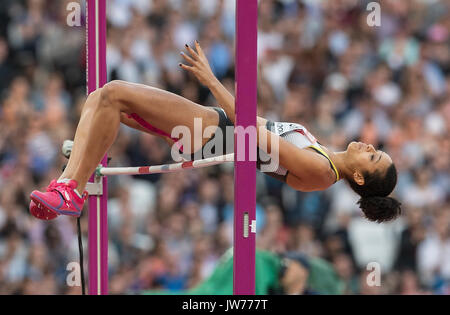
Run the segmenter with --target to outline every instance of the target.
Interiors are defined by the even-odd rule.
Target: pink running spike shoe
[[[46,208],[41,206],[40,204],[37,204],[33,201],[30,202],[29,210],[31,214],[32,215],[36,218],[41,220],[48,221],[56,219],[58,216],[58,214],[52,210]],[[57,185],[57,181],[56,180],[52,180],[50,184],[47,188],[47,192],[48,192],[52,191],[55,186]]]
[[[56,181],[52,181],[48,187],[47,192],[43,193],[39,191],[33,191],[30,196],[32,200],[37,206],[45,209],[44,212],[47,211],[53,212],[58,215],[66,215],[79,217],[83,208],[84,203],[88,196],[86,190],[81,198],[78,195],[75,190],[78,185],[75,180],[71,180],[66,183],[56,183]]]

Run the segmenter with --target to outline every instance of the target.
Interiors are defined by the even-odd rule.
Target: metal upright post
[[[89,195],[89,220],[88,235],[89,257],[89,295],[104,295],[108,294],[108,235],[107,212],[107,177],[96,180],[98,184],[101,184],[102,192],[97,195]],[[102,87],[106,84],[107,80],[106,59],[106,0],[86,0],[87,66],[87,93],[89,94]],[[102,165],[107,166],[107,155],[102,161]],[[95,173],[88,182],[96,182]]]
[[[239,295],[255,295],[255,244],[256,222],[256,136],[257,98],[257,33],[258,5],[257,0],[237,0],[236,5],[236,114],[235,141],[235,193],[234,216],[234,251],[233,272],[234,294]]]

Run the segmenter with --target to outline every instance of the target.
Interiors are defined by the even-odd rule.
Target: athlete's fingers
[[[193,67],[183,64],[184,63],[179,63],[179,66],[184,69],[187,70],[189,70]]]
[[[196,60],[200,59],[199,58],[198,54],[188,45],[186,44],[185,46],[188,51],[193,59]]]
[[[195,60],[194,60],[189,56],[183,52],[181,52],[181,56],[189,63],[192,65],[196,64],[195,63]]]
[[[194,67],[189,66],[181,63],[179,63],[179,66],[183,69],[192,73],[194,73]]]
[[[199,55],[200,56],[204,58],[206,58],[205,54],[204,54],[203,50],[200,45],[198,41],[196,39],[195,43],[196,49]]]

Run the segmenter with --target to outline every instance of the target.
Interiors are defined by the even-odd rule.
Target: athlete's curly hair
[[[364,185],[359,185],[352,180],[348,180],[349,184],[354,191],[361,196],[360,200],[357,202],[368,220],[378,222],[378,223],[390,221],[398,217],[401,213],[401,203],[393,197],[387,197],[391,194],[395,187],[397,182],[397,171],[395,165],[391,164],[384,175],[377,171],[370,173],[367,172],[363,174],[364,180]]]

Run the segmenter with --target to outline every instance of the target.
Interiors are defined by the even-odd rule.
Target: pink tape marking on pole
[[[89,257],[89,295],[104,295],[108,294],[108,236],[107,213],[107,177],[102,177],[103,191],[103,196],[89,196],[89,220],[88,235]],[[89,94],[102,87],[106,84],[107,80],[106,57],[106,0],[86,0],[87,54],[87,93]],[[101,163],[105,166],[107,165],[107,156],[105,156]],[[94,174],[89,181],[94,182]]]
[[[250,161],[251,157],[256,155],[256,141],[249,139],[243,146],[239,142],[239,133],[244,131],[240,127],[254,127],[256,132],[257,100],[257,31],[258,9],[257,0],[237,0],[236,6],[236,112],[235,147],[235,194],[234,217],[234,253],[233,272],[234,294],[239,295],[255,295],[255,234],[247,230],[246,236],[244,232],[244,219],[250,224],[256,218],[256,161]],[[245,155],[245,161],[240,159]]]

